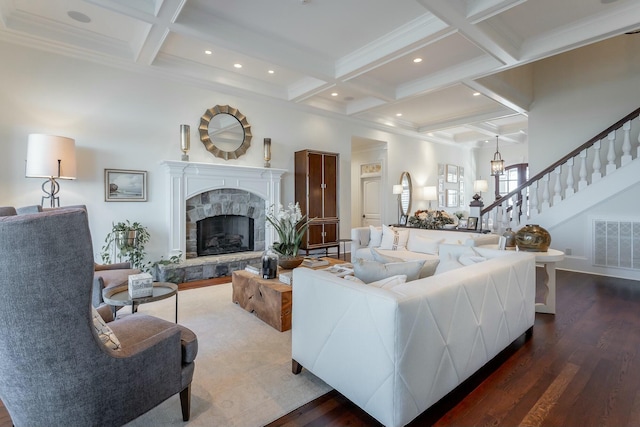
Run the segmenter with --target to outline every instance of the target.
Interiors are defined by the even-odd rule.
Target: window
[[[505,174],[495,176],[496,200],[506,195],[517,188],[528,180],[528,163],[522,163],[505,167]],[[522,206],[522,198],[523,194],[528,200],[528,188],[526,188],[523,193],[518,198],[518,205]],[[510,198],[507,202],[507,208],[511,211],[513,203],[513,198]],[[527,205],[527,211],[528,209],[528,203]]]

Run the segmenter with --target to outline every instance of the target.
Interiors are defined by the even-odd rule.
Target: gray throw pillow
[[[407,282],[419,279],[419,274],[426,260],[419,260],[403,262],[383,263],[362,259],[358,259],[354,264],[354,276],[366,283],[371,283],[389,277],[396,275],[407,275]]]

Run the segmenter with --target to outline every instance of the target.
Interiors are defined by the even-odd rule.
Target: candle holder
[[[271,153],[271,138],[264,138],[264,165],[265,169],[270,167]]]
[[[190,148],[190,125],[181,124],[180,127],[180,148],[183,153],[181,159],[183,161],[189,161],[188,153]]]

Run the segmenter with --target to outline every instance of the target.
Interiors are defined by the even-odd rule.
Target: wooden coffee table
[[[264,279],[257,275],[244,270],[237,270],[232,272],[232,301],[247,311],[253,313],[260,319],[277,330],[282,332],[291,329],[292,291],[292,287],[281,282],[278,278],[272,279]],[[345,262],[334,258],[326,258],[330,265],[340,264]],[[315,268],[317,269],[327,268],[327,265]],[[279,273],[291,270],[283,270],[279,269]]]

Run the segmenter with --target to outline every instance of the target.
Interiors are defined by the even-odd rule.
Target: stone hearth
[[[243,269],[247,264],[259,261],[262,251],[273,243],[276,237],[273,230],[265,228],[265,213],[269,206],[281,203],[281,179],[286,170],[233,165],[174,161],[163,161],[162,165],[166,168],[166,175],[169,205],[168,212],[169,245],[168,257],[181,254],[183,258],[188,255],[187,259],[178,265],[160,265],[157,272],[158,280],[177,283],[225,276],[238,269]],[[254,236],[256,240],[253,252],[240,252],[229,254],[192,257],[191,246],[187,247],[187,241],[192,238],[192,226],[187,225],[191,216],[198,217],[216,213],[249,214],[254,218]],[[214,204],[210,202],[210,195],[221,196]]]

